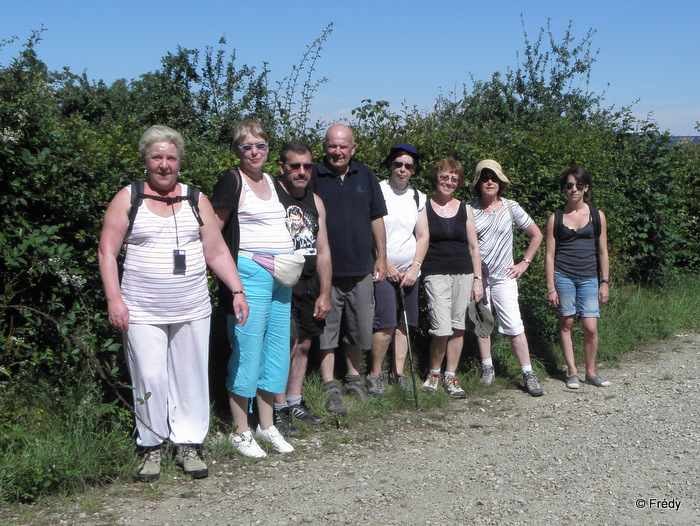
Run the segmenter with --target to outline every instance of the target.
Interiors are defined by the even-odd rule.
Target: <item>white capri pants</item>
[[[493,278],[489,276],[487,279],[487,286],[485,287],[486,305],[492,305],[495,309],[499,322],[498,332],[508,336],[515,336],[524,333],[524,328],[519,307],[518,296],[518,289],[517,280],[512,278]]]
[[[208,433],[209,419],[208,354],[210,326],[210,316],[196,321],[162,325],[130,324],[129,329],[124,335],[124,345],[127,363],[134,389],[134,405],[137,416],[136,423],[138,431],[137,445],[147,447],[160,445],[165,437],[175,444],[201,444]],[[139,403],[136,399],[143,399],[146,403]]]

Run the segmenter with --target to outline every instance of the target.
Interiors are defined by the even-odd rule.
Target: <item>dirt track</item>
[[[567,390],[559,380],[543,381],[545,396],[536,399],[515,388],[453,403],[445,416],[427,412],[399,414],[380,431],[351,428],[332,451],[311,433],[306,439],[293,441],[298,452],[284,458],[274,454],[258,463],[236,460],[210,465],[211,476],[201,481],[170,479],[151,485],[133,483],[94,490],[56,506],[0,510],[0,520],[18,524],[210,524],[214,525],[265,524],[548,524],[700,524],[700,429],[697,422],[700,403],[700,335],[690,334],[651,346],[629,358],[620,368],[601,371],[614,384],[607,389],[584,385],[577,391]]]

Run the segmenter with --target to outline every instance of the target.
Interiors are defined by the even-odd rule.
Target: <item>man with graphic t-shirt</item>
[[[292,237],[295,251],[304,255],[306,260],[299,282],[292,288],[292,334],[291,361],[286,393],[275,395],[275,426],[284,436],[299,436],[293,423],[292,416],[308,424],[315,425],[322,423],[322,419],[311,412],[302,401],[302,386],[307,366],[308,356],[312,338],[323,333],[326,317],[330,308],[331,272],[331,258],[325,224],[325,209],[322,200],[307,188],[313,167],[311,151],[307,145],[296,140],[283,144],[278,163],[281,177],[275,184],[277,194],[287,213],[286,225]]]

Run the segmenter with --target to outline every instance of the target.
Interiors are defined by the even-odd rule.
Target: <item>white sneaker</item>
[[[256,437],[265,442],[269,443],[276,452],[283,453],[289,453],[294,451],[294,448],[287,442],[274,425],[263,431],[258,424],[256,432]]]
[[[236,434],[232,433],[229,437],[229,441],[237,452],[246,457],[251,458],[265,458],[267,455],[258,444],[253,437],[250,430],[240,434]]]

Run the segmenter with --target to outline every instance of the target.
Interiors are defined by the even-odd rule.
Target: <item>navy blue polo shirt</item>
[[[323,200],[326,211],[326,224],[332,260],[333,277],[365,276],[373,271],[374,261],[372,253],[373,243],[372,221],[387,214],[386,204],[377,180],[372,171],[366,166],[351,160],[348,171],[343,180],[334,174],[323,161],[317,164],[314,168],[308,188]]]

